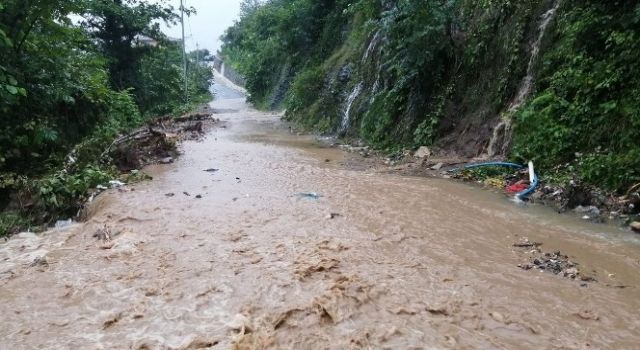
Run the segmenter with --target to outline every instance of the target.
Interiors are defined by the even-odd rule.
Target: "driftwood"
[[[203,134],[206,121],[216,122],[211,113],[190,113],[175,118],[167,116],[161,117],[148,121],[146,125],[135,130],[114,140],[100,156],[103,161],[112,160],[121,171],[137,169],[145,165],[177,154],[176,147],[177,141],[184,139],[197,139]]]
[[[168,116],[159,117],[148,122],[146,126],[136,129],[128,134],[119,137],[113,141],[101,155],[101,159],[105,159],[113,150],[124,144],[134,141],[138,141],[148,139],[152,137],[159,137],[163,139],[167,139],[172,134],[176,135],[185,132],[191,132],[204,133],[202,121],[209,120],[214,121],[212,114],[198,113],[190,113],[175,118]],[[191,121],[198,121],[192,125]]]

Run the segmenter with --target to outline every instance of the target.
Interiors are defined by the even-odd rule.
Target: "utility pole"
[[[184,17],[184,0],[181,0],[181,18],[182,36],[183,66],[184,84],[185,104],[188,103],[188,88],[187,71],[187,67],[186,44],[185,36]]]
[[[196,64],[198,64],[199,66],[200,61],[200,57],[199,44],[200,43],[196,42]]]

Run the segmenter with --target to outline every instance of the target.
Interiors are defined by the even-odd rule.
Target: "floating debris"
[[[126,184],[120,181],[116,180],[110,180],[109,183],[112,189],[113,189],[125,186]]]
[[[320,199],[323,196],[319,194],[314,192],[303,192],[298,194],[299,197],[304,198],[316,200]]]

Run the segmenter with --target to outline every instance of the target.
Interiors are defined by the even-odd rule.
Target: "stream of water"
[[[531,46],[530,50],[530,56],[525,77],[521,81],[516,95],[510,103],[507,112],[512,113],[519,109],[526,101],[530,95],[534,84],[534,69],[538,59],[542,43],[548,27],[554,18],[560,5],[560,1],[556,0],[551,8],[543,14],[537,29],[538,33],[536,39]],[[501,119],[497,126],[495,127],[487,149],[487,156],[492,157],[499,155],[504,155],[508,150],[511,144],[513,132],[512,127],[512,120],[510,114]]]
[[[220,99],[212,105],[227,127],[214,130],[202,141],[182,144],[183,156],[173,164],[148,167],[155,180],[104,192],[90,206],[87,221],[39,235],[23,233],[0,245],[0,349],[426,349],[637,349],[640,342],[640,244],[637,236],[613,227],[585,223],[542,207],[514,205],[504,196],[447,180],[398,176],[362,165],[360,157],[317,143],[313,137],[295,135],[274,115],[254,111],[236,94],[218,86]],[[542,244],[544,251],[562,251],[598,281],[585,283],[545,272],[518,268],[528,257],[511,245],[525,237]],[[108,246],[93,236],[106,226],[114,239]]]

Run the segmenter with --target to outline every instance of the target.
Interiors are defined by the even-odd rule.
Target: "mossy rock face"
[[[428,145],[473,158],[485,153],[495,127],[506,117],[514,121],[514,136],[506,155],[519,161],[534,160],[542,173],[558,173],[558,179],[576,176],[584,182],[620,192],[640,181],[640,142],[640,73],[640,37],[640,5],[632,1],[623,4],[579,0],[487,1],[458,0],[449,2],[416,0],[392,2],[313,2],[309,0],[290,0],[266,4],[258,15],[247,15],[234,28],[249,34],[242,40],[228,39],[223,50],[251,55],[255,59],[239,61],[258,83],[249,88],[259,105],[274,108],[279,104],[282,90],[288,86],[287,97],[284,102],[288,118],[309,129],[362,138],[376,148],[390,149]],[[278,75],[284,65],[290,66],[290,85],[283,85]],[[524,95],[525,103],[515,103],[527,76],[531,87]],[[350,105],[348,129],[340,128],[346,105]],[[557,9],[542,34],[540,28],[553,8]],[[268,36],[261,35],[255,28],[272,33]],[[532,46],[535,42],[538,54],[534,55]],[[354,97],[357,86],[362,91]]]

